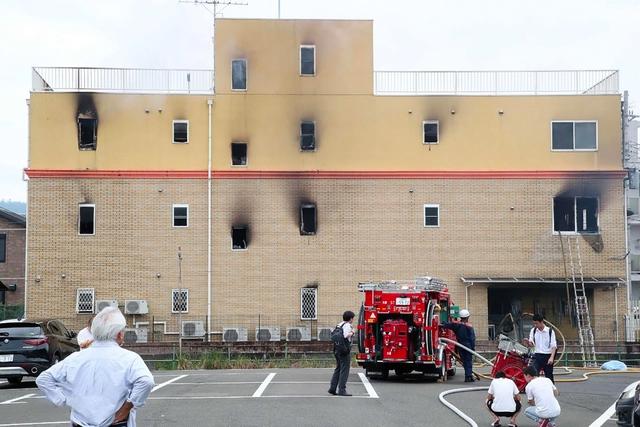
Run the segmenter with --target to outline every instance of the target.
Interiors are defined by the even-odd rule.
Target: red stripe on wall
[[[622,179],[628,175],[625,170],[571,171],[271,171],[249,170],[219,170],[211,172],[214,179],[281,179],[294,178],[317,179],[562,179],[577,178]],[[207,171],[115,170],[62,170],[40,169],[24,169],[29,178],[68,178],[115,179],[119,178],[136,179],[207,179]]]

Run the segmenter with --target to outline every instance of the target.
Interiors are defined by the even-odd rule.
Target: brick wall
[[[226,326],[256,327],[259,315],[261,325],[284,327],[300,323],[300,288],[310,284],[318,285],[319,326],[335,324],[344,309],[358,310],[361,298],[355,287],[360,280],[412,279],[415,275],[433,275],[447,280],[456,303],[465,306],[465,288],[459,277],[565,277],[559,238],[552,234],[552,197],[570,186],[581,192],[597,191],[600,195],[599,223],[603,247],[599,253],[581,238],[581,252],[585,276],[625,278],[624,220],[622,184],[616,179],[603,179],[591,182],[581,180],[487,179],[365,180],[313,179],[222,179],[213,181],[213,225],[212,278],[213,330]],[[168,321],[168,329],[175,331],[176,314],[170,312],[171,289],[177,287],[177,247],[181,246],[183,287],[189,288],[189,317],[204,319],[207,313],[207,253],[206,180],[174,179],[36,179],[29,180],[30,225],[29,242],[29,316],[74,317],[76,288],[95,287],[97,299],[147,299],[151,315],[136,318]],[[486,336],[487,290],[479,284],[469,289],[469,308],[480,337]],[[315,236],[300,236],[297,210],[304,201],[318,204],[318,230]],[[96,203],[96,236],[77,235],[78,203]],[[231,226],[248,224],[250,228],[250,243],[247,251],[231,250]],[[177,229],[171,227],[171,204],[189,203],[189,228]],[[423,227],[423,204],[440,204],[440,228]],[[595,292],[594,311],[610,311],[614,292]],[[625,288],[618,295],[619,312],[626,312]]]
[[[5,296],[7,305],[12,305],[23,304],[24,300],[25,251],[25,237],[26,233],[24,224],[18,224],[0,216],[0,234],[6,234],[6,261],[0,264],[0,280],[7,286],[15,284],[17,287],[15,292],[6,292]]]

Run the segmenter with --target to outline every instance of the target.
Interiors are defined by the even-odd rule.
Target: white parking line
[[[149,397],[148,400],[204,400],[227,399],[253,399],[255,396],[165,396],[160,397]],[[275,399],[280,398],[292,399],[296,398],[298,399],[323,398],[340,400],[336,396],[328,395],[267,395],[265,396],[260,396],[261,400],[263,398]],[[348,398],[348,399],[359,398],[371,399],[371,396],[367,395],[355,395]]]
[[[30,393],[32,394],[23,395],[23,396],[8,400],[1,402],[0,401],[0,405],[5,404],[10,404],[19,401],[23,399],[26,399],[32,396],[34,396],[34,393]]]
[[[171,385],[216,385],[255,384],[262,384],[263,381],[221,381],[217,382],[175,382]],[[327,384],[327,381],[271,381],[270,384]],[[347,384],[356,384],[361,385],[363,382],[347,382]]]
[[[270,373],[265,379],[252,396],[253,397],[261,397],[263,393],[271,381],[276,375],[276,373]]]
[[[185,374],[174,378],[163,383],[157,385],[152,389],[151,393],[152,393],[172,383],[188,376],[188,375]]]
[[[614,402],[609,408],[594,421],[588,427],[599,427],[603,426],[606,422],[610,420],[615,413],[615,408],[616,402]],[[635,388],[640,382],[640,381],[636,381],[626,387],[623,393],[630,390]]]
[[[368,393],[370,398],[380,398],[364,373],[357,373],[360,378],[365,388]]]

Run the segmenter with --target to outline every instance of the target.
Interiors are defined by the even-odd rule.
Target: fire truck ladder
[[[593,330],[591,324],[588,302],[584,282],[583,267],[580,252],[579,240],[581,236],[570,235],[566,236],[560,235],[561,243],[564,236],[566,244],[571,277],[570,283],[572,284],[575,306],[575,313],[578,326],[580,348],[584,367],[592,367],[597,366]],[[565,265],[566,270],[567,259],[564,256],[564,243],[562,246]]]

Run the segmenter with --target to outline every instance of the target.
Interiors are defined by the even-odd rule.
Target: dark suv
[[[8,321],[0,322],[0,378],[5,378],[12,384],[19,384],[24,376],[31,376],[35,377],[51,366],[79,349],[75,332],[68,330],[59,320],[30,321],[25,320],[21,321]]]

